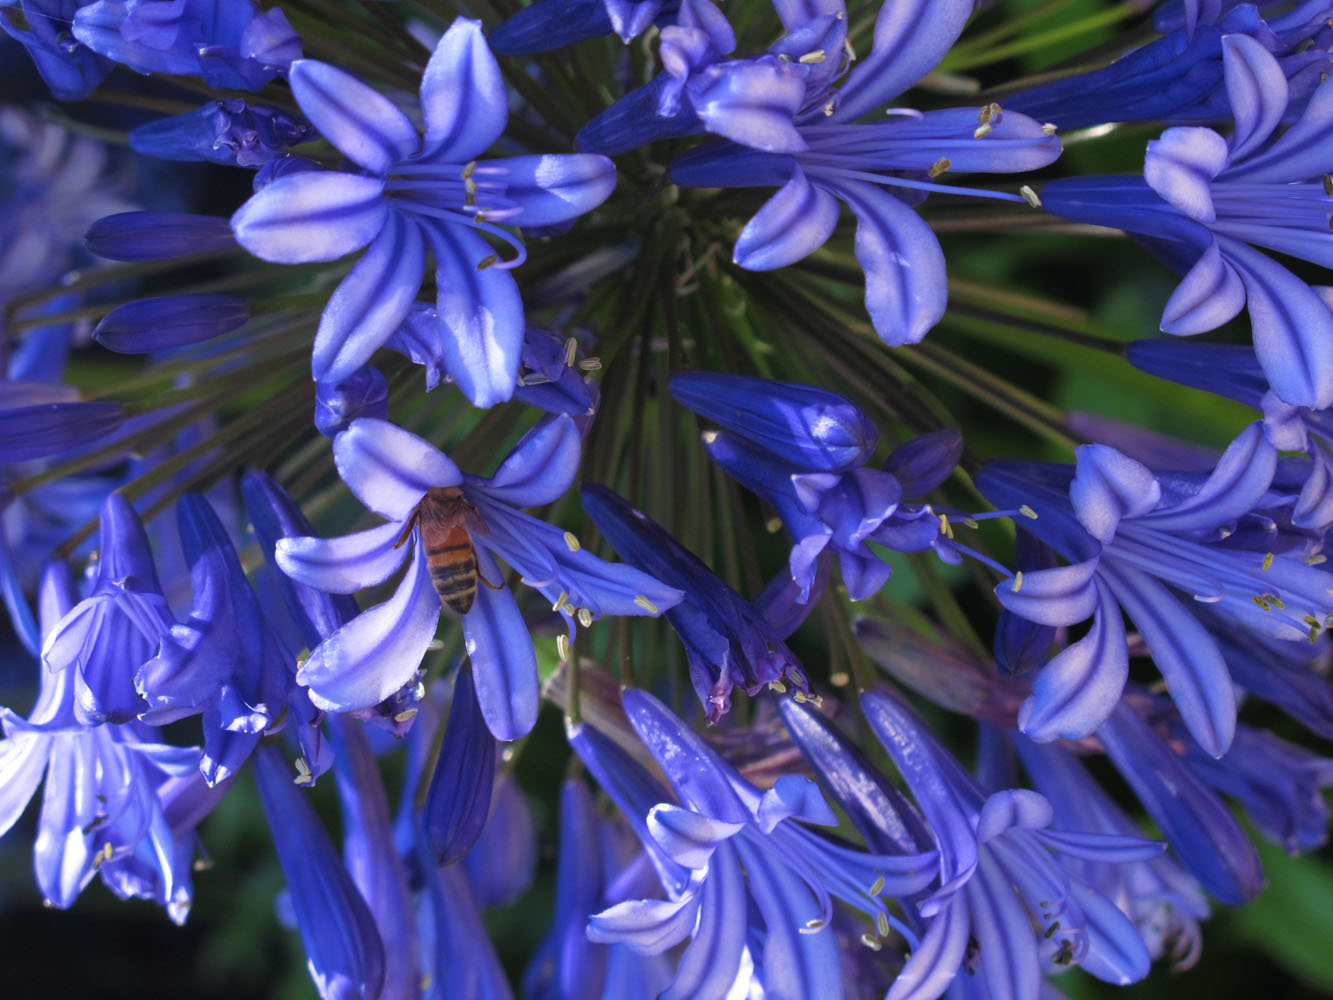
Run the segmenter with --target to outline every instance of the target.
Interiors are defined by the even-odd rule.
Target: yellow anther
[[[1017,571],[1014,576],[1011,586],[1011,590],[1016,593],[1020,591],[1022,584],[1023,575],[1022,571]]]
[[[564,347],[564,353],[565,363],[567,367],[574,366],[577,355],[578,342],[577,339],[571,336],[566,341]]]
[[[1048,136],[1052,136],[1058,133],[1058,126],[1053,123],[1044,123],[1041,127],[1041,131]]]
[[[569,658],[568,636],[563,632],[558,634],[556,639],[558,656],[561,661],[567,661]]]
[[[1270,552],[1265,555],[1261,565],[1261,570],[1265,571],[1271,568],[1275,558],[1274,553]]]
[[[587,608],[579,608],[576,614],[576,617],[580,625],[585,628],[589,627],[593,621],[593,616],[591,610]]]
[[[798,670],[793,668],[787,671],[787,677],[796,687],[805,688],[807,685],[807,681],[803,674]]]
[[[562,590],[559,595],[557,600],[552,607],[552,611],[557,613],[561,611],[565,606],[568,596],[566,592]]]
[[[480,271],[484,270],[499,262],[499,256],[495,254],[491,254],[479,261],[477,265],[477,270]]]
[[[404,723],[414,718],[420,711],[416,708],[410,708],[396,714],[393,718],[395,722]]]
[[[788,690],[781,680],[773,680],[769,682],[768,686],[770,690],[778,694],[784,694]]]
[[[477,161],[474,160],[465,165],[462,171],[462,177],[469,180],[472,176],[477,166]]]
[[[1327,561],[1327,556],[1321,553],[1322,554],[1317,554],[1305,560],[1306,564],[1312,566],[1319,565]]]
[[[309,783],[313,781],[313,775],[307,762],[304,757],[298,757],[295,761],[295,765],[297,773],[294,783],[300,785]]]
[[[793,693],[793,699],[799,704],[804,704],[809,700],[803,691],[798,690]]]
[[[1042,203],[1037,193],[1029,186],[1025,184],[1020,187],[1019,192],[1031,208],[1038,209],[1042,207]]]
[[[962,522],[967,528],[975,530],[979,528],[979,522],[973,518],[969,517],[965,517]]]
[[[1285,604],[1279,596],[1275,594],[1264,594],[1265,598],[1270,602],[1272,606],[1280,610],[1285,609]]]
[[[877,931],[880,937],[887,937],[890,931],[890,926],[888,920],[887,914],[881,911],[875,918]]]
[[[881,944],[874,936],[868,933],[861,934],[861,942],[869,948],[877,952],[881,949]]]
[[[563,536],[565,542],[570,551],[575,552],[580,550],[580,544],[577,538],[572,532],[566,531]]]
[[[824,921],[817,919],[812,919],[806,923],[803,927],[798,928],[798,932],[804,934],[814,934],[818,933],[823,929],[825,925]]]
[[[636,606],[640,607],[651,614],[657,614],[659,609],[645,595],[636,595],[634,602]]]
[[[826,52],[822,49],[809,52],[801,56],[798,61],[802,64],[815,64],[822,63],[826,58]]]
[[[825,116],[831,116],[836,109],[836,101],[831,99],[823,107],[822,111]]]
[[[782,526],[782,520],[778,517],[775,516],[768,519],[765,523],[765,529],[770,533],[776,533]]]
[[[578,362],[578,367],[584,371],[596,371],[602,369],[602,363],[599,357],[588,357]]]
[[[949,170],[951,166],[951,161],[947,158],[941,157],[928,168],[928,176],[931,180],[937,178]]]
[[[1019,513],[1024,517],[1034,520],[1038,519],[1038,515],[1036,511],[1027,504],[1022,504],[1019,509]]]
[[[1271,607],[1266,600],[1264,596],[1260,595],[1256,595],[1252,597],[1254,603],[1264,610],[1272,610]]]
[[[868,891],[868,894],[873,897],[879,896],[883,891],[885,887],[885,879],[881,876],[872,884]]]
[[[992,130],[992,127],[988,122],[979,126],[974,130],[973,135],[974,139],[982,139],[989,135]]]

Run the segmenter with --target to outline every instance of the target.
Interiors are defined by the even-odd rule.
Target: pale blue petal
[[[1054,820],[1052,805],[1044,796],[1026,789],[1009,789],[992,794],[984,803],[978,820],[977,837],[979,842],[985,843],[1014,828],[1032,829],[1046,827]]]
[[[697,919],[699,898],[697,894],[688,894],[675,901],[651,900],[633,900],[619,903],[589,918],[587,933],[591,940],[602,943],[621,943],[641,954],[654,955],[664,952],[689,936]]]
[[[285,175],[254,194],[232,217],[231,224],[236,239],[248,252],[264,260],[289,264],[335,260],[368,245],[383,229],[389,210],[383,195],[383,179],[338,172],[309,170]]]
[[[823,245],[836,227],[840,208],[832,195],[810,183],[798,164],[785,185],[765,203],[746,225],[737,240],[733,255],[736,263],[747,270],[759,271],[781,268],[800,260]]]
[[[1228,156],[1226,141],[1211,129],[1200,127],[1174,127],[1166,130],[1161,137],[1148,143],[1143,174],[1150,187],[1165,200],[1191,218],[1207,224],[1216,220],[1216,214],[1211,191],[1212,180],[1226,167]]]
[[[319,645],[298,670],[296,680],[310,689],[310,699],[317,707],[331,711],[347,711],[375,706],[403,687],[419,667],[438,626],[440,607],[421,548],[417,544],[409,570],[391,599],[362,612]]]
[[[889,193],[863,182],[841,181],[837,191],[857,215],[858,225],[855,240],[855,254],[866,276],[865,304],[878,334],[893,346],[919,342],[944,314],[947,297],[947,278],[942,250],[930,227],[908,206]]]
[[[1121,518],[1141,516],[1151,511],[1160,500],[1161,487],[1153,473],[1145,466],[1107,445],[1080,445],[1076,450],[1077,461],[1076,470],[1070,489],[1070,498],[1079,520],[1092,535],[1104,544],[1109,543],[1114,537]]]
[[[933,1000],[943,994],[954,979],[966,955],[971,932],[971,923],[966,894],[957,894],[942,908],[930,923],[918,947],[914,948],[895,979],[885,1000]]]
[[[1163,332],[1180,336],[1189,336],[1210,331],[1230,321],[1244,308],[1246,297],[1244,284],[1236,270],[1224,257],[1216,240],[1210,240],[1208,246],[1183,278],[1166,303],[1159,326]]]
[[[1097,606],[1098,598],[1094,580],[1099,564],[1098,557],[1070,565],[1022,573],[1021,581],[1017,576],[996,586],[995,593],[1003,607],[1023,618],[1042,625],[1067,626],[1086,620]]]
[[[1178,533],[1217,528],[1248,513],[1256,507],[1270,485],[1277,467],[1277,450],[1265,437],[1263,425],[1257,421],[1245,429],[1226,449],[1213,472],[1194,495],[1180,503],[1142,517],[1140,521],[1156,530]]]
[[[529,228],[566,223],[596,208],[609,197],[616,184],[615,166],[607,157],[594,154],[546,154],[489,161],[477,171],[504,170],[504,197],[520,206],[517,214],[504,216],[505,223]]]
[[[732,823],[713,819],[670,803],[662,803],[653,807],[647,817],[647,827],[654,839],[672,859],[688,868],[699,869],[707,865],[718,844],[729,839],[745,827],[745,823]]]
[[[341,477],[355,495],[370,509],[393,521],[405,521],[430,488],[460,485],[463,476],[450,459],[428,442],[386,421],[373,418],[359,418],[335,438],[333,449],[335,464]]]
[[[315,379],[324,382],[340,382],[352,375],[392,336],[406,318],[420,288],[425,266],[425,243],[418,225],[397,213],[388,216],[383,229],[363,257],[332,293],[322,315],[312,350],[312,373]]]
[[[871,55],[857,63],[840,92],[840,102],[832,117],[833,121],[844,122],[857,118],[908,89],[937,65],[961,33],[973,11],[974,0],[885,0],[877,16]]]
[[[1240,160],[1260,147],[1270,136],[1286,112],[1288,103],[1288,86],[1286,76],[1276,57],[1257,39],[1244,34],[1235,33],[1222,36],[1221,43],[1226,90],[1236,125],[1230,141],[1232,160]]]
[[[374,173],[387,174],[395,163],[405,159],[417,150],[418,134],[406,116],[385,96],[336,67],[311,59],[301,59],[292,64],[289,79],[293,95],[308,119],[328,141],[355,163]]]
[[[515,281],[508,271],[497,266],[478,267],[486,258],[495,256],[487,242],[462,226],[433,225],[427,229],[436,255],[438,295],[437,310],[442,328],[440,344],[446,367],[461,391],[474,406],[485,408],[510,399],[514,392],[524,336],[524,311]]]
[[[421,107],[426,126],[423,157],[455,163],[466,163],[484,153],[502,134],[507,122],[507,96],[499,67],[487,44],[479,21],[458,17],[441,37],[423,75],[420,93]]]
[[[693,109],[709,131],[751,148],[774,153],[799,152],[807,147],[793,121],[805,98],[805,75],[803,67],[767,55],[756,59],[729,62],[708,67],[690,77],[686,87]]]
[[[816,784],[802,775],[788,774],[779,777],[773,786],[764,793],[760,801],[756,816],[757,825],[765,833],[770,833],[778,823],[786,819],[793,818],[809,823],[832,826],[838,825],[839,820],[828,805]]]
[[[1088,951],[1079,964],[1084,971],[1108,983],[1126,985],[1143,979],[1150,971],[1151,957],[1142,937],[1132,921],[1105,896],[1072,875],[1069,881],[1072,898],[1083,914],[1089,939]]]
[[[483,584],[478,588],[474,604],[463,620],[465,648],[472,662],[477,699],[488,728],[497,740],[510,741],[526,735],[535,724],[540,700],[537,662],[530,633],[508,588],[495,590]]]
[[[287,537],[278,539],[275,549],[278,566],[292,579],[327,593],[346,594],[384,582],[401,564],[407,552],[406,545],[395,545],[403,530],[403,523],[392,521],[365,531],[329,539],[313,537]]]
[[[699,922],[693,939],[682,954],[671,986],[661,994],[659,1000],[724,1000],[737,976],[745,943],[747,898],[735,853],[730,844],[719,844],[700,893]]]
[[[1088,735],[1107,718],[1119,700],[1128,676],[1128,654],[1121,611],[1109,589],[1095,584],[1093,591],[1097,603],[1092,627],[1086,636],[1067,647],[1039,672],[1033,686],[1033,693],[1022,705],[1018,720],[1019,729],[1033,739],[1045,742],[1059,738],[1078,739]]]
[[[572,484],[577,472],[581,450],[582,438],[573,419],[565,415],[556,415],[544,419],[517,444],[484,487],[488,494],[516,507],[526,507],[549,503],[563,495]]]

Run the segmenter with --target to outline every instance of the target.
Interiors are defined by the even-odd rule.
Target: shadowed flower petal
[[[293,95],[307,117],[323,137],[355,163],[374,173],[386,174],[392,165],[416,151],[418,138],[416,130],[406,116],[382,94],[336,67],[311,59],[301,59],[292,64],[289,79]]]
[[[250,253],[265,260],[288,264],[335,260],[367,245],[382,231],[390,212],[383,195],[384,179],[331,171],[308,170],[286,175],[259,190],[231,218],[236,240]]]
[[[462,482],[462,475],[455,465],[434,446],[389,422],[372,418],[360,418],[335,439],[333,448],[335,463],[342,478],[355,495],[370,509],[391,520],[402,521],[408,517],[428,490],[434,487],[453,486]]]

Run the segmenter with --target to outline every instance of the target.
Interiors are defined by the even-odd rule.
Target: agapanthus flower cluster
[[[299,959],[323,1000],[699,1000],[839,998],[1041,1000],[1082,974],[1119,987],[1213,960],[1209,916],[1269,893],[1270,940],[1315,914],[1333,765],[1318,741],[1332,738],[1333,266],[1333,2],[1030,5],[1023,0],[569,0],[429,6],[354,0],[0,0],[0,594],[9,624],[0,647],[0,862],[31,855],[36,889],[5,885],[0,908],[96,909],[94,882],[176,922],[242,892],[248,925],[204,933],[211,955],[245,944],[224,988],[261,995]]]

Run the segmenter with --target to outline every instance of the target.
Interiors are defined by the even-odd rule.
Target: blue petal
[[[587,931],[588,937],[595,942],[623,944],[642,954],[659,954],[676,945],[690,935],[698,918],[699,896],[687,895],[673,901],[653,900],[632,900],[619,903],[589,917]]]
[[[301,59],[292,64],[289,80],[294,97],[309,120],[328,141],[355,163],[374,173],[387,174],[392,166],[415,152],[418,140],[416,131],[406,116],[382,94],[336,67],[311,59]]]
[[[1279,264],[1239,242],[1227,239],[1222,251],[1237,267],[1246,287],[1248,310],[1252,322],[1255,351],[1275,393],[1289,404],[1321,409],[1333,406],[1333,313],[1308,285]]]
[[[366,246],[382,231],[389,215],[382,179],[332,171],[309,170],[285,175],[254,194],[232,217],[231,224],[236,240],[253,255],[265,260],[287,264],[335,260]]]
[[[745,827],[745,823],[732,823],[714,819],[670,803],[662,803],[653,807],[647,818],[647,828],[654,839],[672,859],[688,868],[699,869],[706,867],[719,844],[729,839]]]
[[[438,295],[437,310],[442,327],[441,346],[447,369],[467,399],[476,407],[486,408],[509,399],[514,392],[524,336],[524,311],[515,281],[506,269],[493,266],[479,267],[482,261],[494,256],[488,243],[464,227],[443,224],[430,226],[427,230],[436,254]]]
[[[458,17],[441,37],[423,75],[420,93],[421,106],[426,128],[422,157],[456,163],[466,163],[484,153],[502,134],[507,123],[508,103],[502,75],[482,33],[480,21]]]
[[[1161,498],[1161,487],[1153,473],[1143,465],[1107,445],[1080,445],[1076,450],[1077,461],[1075,475],[1070,487],[1070,498],[1079,520],[1092,535],[1104,544],[1112,542],[1121,518],[1139,517],[1153,510]]]
[[[1105,576],[1117,599],[1140,632],[1159,671],[1165,680],[1172,699],[1193,736],[1204,750],[1216,757],[1226,753],[1234,735],[1236,722],[1236,703],[1234,689],[1221,654],[1209,633],[1178,601],[1165,587],[1141,571],[1118,564]]]
[[[584,154],[551,154],[516,157],[486,162],[485,170],[504,170],[504,197],[520,206],[515,214],[505,216],[505,223],[526,227],[548,226],[567,222],[596,208],[611,194],[617,182],[613,162],[602,155]]]
[[[820,247],[827,241],[837,224],[839,209],[836,199],[826,191],[810,184],[802,170],[796,166],[790,179],[755,215],[746,225],[736,242],[733,258],[738,265],[749,270],[759,271],[781,268],[800,260]]]
[[[496,739],[508,742],[526,735],[535,724],[540,700],[537,663],[530,633],[508,588],[494,590],[484,585],[478,588],[474,605],[463,619],[465,647],[473,667],[477,699],[487,726]]]
[[[839,105],[832,118],[835,122],[851,121],[901,93],[928,73],[944,56],[961,33],[973,10],[973,0],[885,0],[877,15],[871,56],[858,62],[841,89]]]
[[[523,438],[506,457],[491,479],[484,484],[487,493],[515,507],[528,507],[553,502],[568,490],[577,473],[582,441],[577,426],[570,417],[561,415],[544,419]]]
[[[347,711],[375,706],[407,683],[420,665],[438,625],[441,604],[431,581],[428,567],[419,544],[414,547],[413,562],[392,598],[363,612],[316,647],[297,671],[297,682],[310,688],[310,699],[319,707],[329,711]]]
[[[1088,951],[1079,964],[1084,971],[1106,982],[1118,985],[1126,985],[1141,980],[1149,973],[1151,957],[1142,937],[1134,924],[1111,900],[1076,877],[1070,877],[1071,896],[1085,917],[1089,943]]]
[[[1139,518],[1139,522],[1156,530],[1184,533],[1216,528],[1235,520],[1255,509],[1271,483],[1277,464],[1277,451],[1266,439],[1262,424],[1256,423],[1246,428],[1229,446],[1218,461],[1215,469],[1194,495],[1179,503]]]
[[[425,265],[425,243],[419,226],[396,212],[387,217],[383,229],[357,264],[336,288],[322,314],[312,353],[312,373],[316,380],[336,382],[346,379],[369,360],[405,320],[420,288]]]
[[[1241,160],[1264,144],[1286,113],[1288,104],[1288,89],[1286,75],[1276,57],[1258,40],[1244,34],[1234,33],[1223,36],[1221,40],[1226,89],[1236,126],[1229,143],[1231,160]]]
[[[944,314],[947,298],[947,281],[943,253],[933,232],[915,211],[889,193],[861,181],[840,181],[836,190],[857,215],[858,225],[855,240],[855,254],[866,276],[866,306],[878,334],[893,346],[919,342]]]
[[[430,488],[460,485],[463,476],[453,462],[431,444],[389,422],[370,418],[359,418],[335,439],[333,447],[334,459],[340,476],[356,496],[370,509],[393,521],[405,521]]]
[[[1212,196],[1212,181],[1226,166],[1228,155],[1226,141],[1213,130],[1200,127],[1175,127],[1165,131],[1160,138],[1148,143],[1144,172],[1148,184],[1165,200],[1189,217],[1203,223],[1213,223],[1217,218]]]
[[[952,473],[962,455],[963,447],[962,433],[956,428],[945,428],[912,440],[895,448],[883,465],[883,469],[899,480],[904,496],[920,496],[940,485]]]
[[[1212,240],[1175,289],[1165,305],[1160,324],[1161,331],[1180,336],[1190,336],[1218,328],[1239,314],[1245,304],[1245,287],[1238,272],[1224,257],[1216,240]]]
[[[982,854],[976,876],[966,887],[965,891],[972,918],[972,933],[979,950],[978,977],[983,981],[992,1000],[1019,1000],[1038,996],[1041,979],[1035,936],[1027,910],[1015,893],[1009,877],[987,853]]]
[[[995,793],[988,797],[983,806],[978,819],[977,836],[979,842],[986,843],[1007,831],[1016,828],[1025,829],[1046,827],[1054,820],[1052,805],[1045,797],[1026,789],[1009,789]]]
[[[92,337],[109,350],[121,353],[144,353],[203,342],[231,331],[244,324],[250,317],[249,307],[243,299],[223,294],[188,294],[138,300],[113,309],[97,324]]]
[[[1228,168],[1225,179],[1263,183],[1267,182],[1284,183],[1294,181],[1305,181],[1318,176],[1326,170],[1333,147],[1333,134],[1328,126],[1333,119],[1333,82],[1322,82],[1307,101],[1298,120],[1263,151],[1249,157],[1246,162],[1235,164]]]
[[[971,918],[965,893],[953,897],[931,921],[918,947],[914,948],[896,977],[885,1000],[933,1000],[942,995],[954,979],[966,956],[971,934]]]
[[[1030,621],[1045,625],[1064,626],[1075,624],[1090,617],[1098,605],[1098,595],[1094,579],[1099,566],[1099,558],[1094,558],[1074,564],[1023,573],[1020,584],[1018,576],[996,586],[995,593],[1001,604],[1010,611]]]
[[[1033,739],[1044,742],[1060,738],[1079,739],[1088,735],[1104,722],[1119,700],[1128,676],[1128,654],[1120,608],[1108,587],[1094,584],[1092,593],[1096,602],[1093,624],[1086,636],[1068,646],[1037,674],[1031,697],[1024,702],[1019,714],[1019,729]]]
[[[691,808],[713,819],[742,824],[751,821],[751,815],[733,790],[732,781],[735,772],[688,727],[652,695],[636,689],[626,689],[622,694],[622,703],[636,732],[662,768],[681,801]]]
[[[401,564],[407,552],[404,546],[395,544],[403,532],[402,522],[392,521],[368,530],[327,540],[315,537],[285,537],[278,540],[275,548],[277,564],[285,574],[300,583],[329,593],[348,594],[385,582]]]
[[[773,786],[766,791],[761,798],[756,817],[759,828],[766,833],[770,833],[778,823],[786,819],[793,818],[809,823],[832,826],[838,825],[839,820],[826,803],[816,784],[802,775],[788,774],[779,777]]]
[[[736,857],[730,844],[721,844],[715,854],[700,894],[699,919],[693,939],[682,954],[671,986],[661,994],[659,1000],[721,1000],[728,995],[737,975],[745,942],[747,897]]]
[[[793,121],[805,98],[805,79],[802,67],[767,56],[755,59],[731,62],[707,67],[687,80],[686,89],[695,112],[709,131],[755,149],[775,153],[791,153],[808,147]]]

